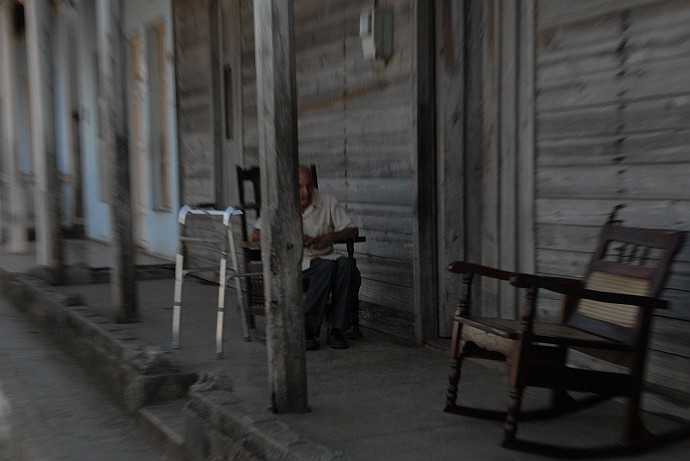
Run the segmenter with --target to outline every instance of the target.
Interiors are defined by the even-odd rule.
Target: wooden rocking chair
[[[445,411],[464,415],[504,419],[505,436],[502,446],[517,448],[535,443],[516,440],[518,421],[534,417],[551,416],[571,411],[616,396],[626,397],[621,440],[624,449],[638,448],[650,434],[644,429],[639,412],[649,335],[653,309],[666,308],[667,302],[657,297],[663,286],[670,264],[682,240],[682,233],[639,229],[608,224],[602,229],[599,243],[590,263],[583,281],[515,273],[464,262],[454,262],[449,265],[449,271],[463,275],[464,290],[453,323],[449,380]],[[510,385],[507,413],[460,406],[456,402],[463,359],[472,356],[506,359],[510,370]],[[526,289],[526,299],[519,320],[510,320],[472,317],[471,312],[472,281],[475,275],[508,281],[515,287]],[[535,323],[536,302],[539,288],[562,294],[561,323]],[[623,366],[624,372],[575,368],[567,364],[569,350],[577,350],[605,361]],[[522,394],[527,386],[553,389],[549,408],[521,413]],[[567,391],[588,392],[590,397],[577,401]]]

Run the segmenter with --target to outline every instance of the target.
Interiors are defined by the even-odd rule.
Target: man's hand
[[[320,236],[314,237],[305,235],[303,239],[305,247],[310,249],[319,250],[323,249],[331,245],[332,241],[327,233]]]
[[[306,235],[304,235],[303,240],[305,248],[320,250],[330,246],[334,243],[350,238],[358,236],[359,231],[357,227],[349,227],[342,230],[314,237]]]

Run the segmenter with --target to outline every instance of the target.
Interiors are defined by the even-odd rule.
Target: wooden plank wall
[[[542,0],[537,5],[536,86],[536,212],[537,268],[540,273],[580,276],[595,244],[597,232],[614,206],[624,204],[619,216],[627,225],[690,231],[690,80],[690,1],[680,0],[615,2],[606,0],[592,0],[577,2]],[[674,266],[663,297],[672,301],[671,310],[656,317],[649,374],[651,385],[687,398],[690,392],[690,244],[686,242]],[[543,303],[540,313],[546,319],[556,312],[555,301]]]
[[[461,295],[461,284],[458,276],[447,271],[448,264],[453,261],[465,259],[465,249],[466,233],[464,216],[466,207],[463,198],[465,194],[465,157],[464,159],[466,116],[465,48],[470,39],[470,28],[465,26],[465,7],[459,2],[436,0],[436,68],[437,188],[437,200],[439,222],[437,231],[439,300],[438,327],[441,336],[450,336],[453,315]]]
[[[462,259],[508,270],[534,271],[533,192],[533,135],[534,119],[533,62],[534,1],[469,0],[463,3],[440,1],[437,7],[437,50],[438,184],[437,191],[439,206],[439,334],[449,337],[451,319],[459,298],[460,277],[446,272],[444,266],[453,260]],[[475,307],[482,315],[509,318],[516,317],[517,298],[511,286],[486,278],[475,284]]]
[[[379,0],[377,6],[393,8],[393,57],[385,64],[364,60],[359,32],[360,12],[372,2],[363,0],[296,0],[294,5],[300,162],[317,164],[319,187],[345,203],[348,211],[368,242],[357,245],[357,262],[363,276],[360,298],[362,302],[362,324],[405,337],[414,338],[413,224],[414,190],[412,182],[412,164],[415,152],[412,73],[415,59],[414,0]],[[245,166],[258,165],[258,147],[256,133],[256,78],[254,64],[254,29],[251,0],[241,0],[242,31],[242,71],[244,146]]]
[[[214,147],[212,124],[212,107],[211,52],[210,43],[211,37],[210,16],[211,1],[207,0],[200,0],[193,2],[182,0],[174,0],[173,7],[175,38],[175,55],[178,127],[178,137],[180,192],[180,203],[189,205],[212,204],[216,202]]]

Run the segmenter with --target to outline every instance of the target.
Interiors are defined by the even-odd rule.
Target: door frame
[[[211,20],[212,54],[216,58],[212,60],[213,82],[213,94],[219,96],[213,100],[213,119],[214,149],[216,164],[215,190],[217,207],[224,208],[238,202],[238,195],[235,169],[237,165],[244,166],[242,110],[242,84],[241,80],[242,70],[241,15],[239,2],[232,0],[215,0],[211,9]],[[230,121],[228,114],[233,117]]]

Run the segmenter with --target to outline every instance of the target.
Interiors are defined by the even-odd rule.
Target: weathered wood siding
[[[360,12],[372,2],[360,0],[297,0],[294,7],[300,162],[317,164],[320,189],[335,196],[346,205],[347,210],[368,241],[356,247],[358,265],[364,277],[359,297],[362,301],[361,324],[410,338],[414,337],[413,224],[414,191],[411,166],[415,153],[413,105],[414,92],[412,76],[415,57],[414,0],[378,1],[377,6],[393,8],[393,57],[385,64],[364,60],[359,32]],[[258,165],[258,144],[256,132],[256,78],[254,60],[254,26],[251,0],[241,0],[242,39],[242,68],[244,148],[245,166]]]
[[[211,34],[211,0],[199,0],[192,2],[184,0],[175,0],[173,4],[175,36],[175,54],[179,156],[180,203],[189,205],[212,204],[216,202],[215,165],[213,129],[211,62],[212,53],[210,43],[214,39]]]
[[[689,1],[618,1],[594,0],[575,2],[560,0],[542,0],[537,3],[536,88],[536,247],[537,268],[540,273],[580,276],[595,244],[598,230],[615,204],[624,204],[619,216],[627,225],[682,230],[690,230],[690,54],[690,5]],[[672,301],[671,309],[656,317],[648,379],[653,385],[690,395],[690,244],[686,243],[675,264],[663,296]],[[541,316],[550,317],[557,311],[554,300],[542,304]]]
[[[534,4],[533,0],[468,0],[464,2],[437,0],[436,22],[437,52],[436,75],[437,89],[438,199],[439,335],[449,337],[452,318],[460,295],[461,277],[447,272],[447,263],[456,260],[465,260],[513,271],[533,272],[534,268],[533,193],[533,162],[534,92],[533,88]],[[475,285],[474,314],[515,319],[518,300],[513,287],[484,277]]]

